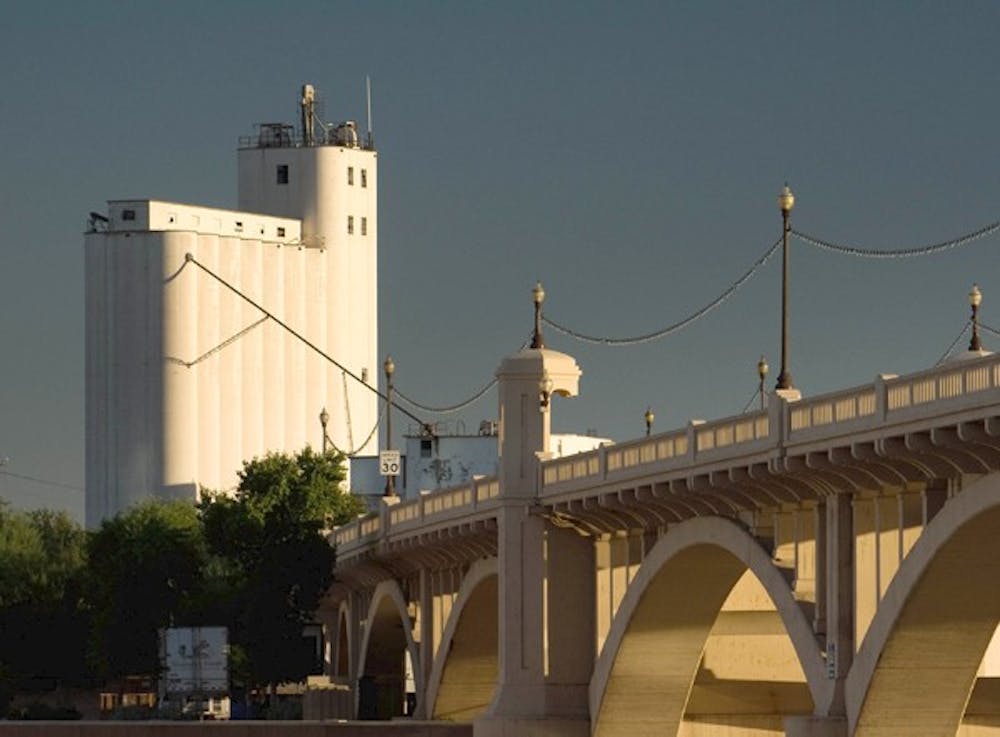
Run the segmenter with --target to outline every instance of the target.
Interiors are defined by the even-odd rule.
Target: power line
[[[382,399],[388,400],[387,396],[352,372],[327,353],[254,300],[198,261],[192,253],[186,253],[185,262],[190,262],[235,294],[258,310],[315,352],[338,368],[348,376]],[[431,425],[403,407],[398,407],[399,411],[429,429]]]
[[[929,245],[910,248],[892,249],[872,249],[838,243],[826,240],[792,229],[790,233],[804,242],[823,249],[843,254],[867,258],[880,259],[908,258],[929,255],[956,248],[977,240],[992,234],[1000,229],[1000,221],[996,221],[979,229],[952,239]]]
[[[641,344],[663,338],[688,326],[718,307],[730,297],[768,261],[783,241],[779,238],[756,260],[750,268],[716,298],[684,318],[662,329],[643,335],[623,338],[590,336],[570,329],[544,316],[543,321],[560,333],[587,343],[611,346],[625,346]]]
[[[257,327],[267,321],[271,317],[265,316],[230,337],[191,361],[184,361],[183,359],[167,356],[165,360],[190,368],[199,363],[232,344]]]
[[[346,457],[353,457],[366,447],[374,436],[380,425],[385,415],[385,405],[382,405],[379,415],[371,431],[366,438],[361,444],[350,451],[346,451],[339,448],[328,435],[325,435],[325,439],[335,451]]]
[[[961,331],[951,343],[942,355],[938,360],[935,365],[938,365],[944,362],[951,354],[956,346],[966,333],[968,332],[971,325],[971,321],[967,321]]]
[[[44,485],[61,488],[78,492],[82,492],[85,490],[81,487],[31,476],[3,470],[0,470],[0,475],[6,476]]]
[[[995,329],[980,322],[978,326],[996,336],[1000,336],[1000,330]]]
[[[452,405],[438,407],[422,404],[408,397],[397,389],[394,389],[395,394],[404,401],[420,410],[438,414],[450,414],[458,411],[472,404],[482,397],[498,383],[498,379],[494,378],[475,392],[468,398]],[[517,351],[523,351],[531,342],[531,336],[521,344]]]
[[[472,404],[482,397],[498,383],[498,379],[494,378],[489,382],[478,390],[469,398],[453,405],[440,407],[435,407],[422,404],[410,398],[397,389],[394,389],[396,396],[417,409],[438,414],[450,414],[459,411]]]

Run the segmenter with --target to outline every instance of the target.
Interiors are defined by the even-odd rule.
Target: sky
[[[7,0],[0,32],[0,449],[0,497],[18,508],[51,507],[83,519],[84,395],[83,236],[86,216],[110,199],[150,197],[220,207],[236,206],[236,143],[259,121],[295,120],[300,84],[314,83],[329,119],[364,119],[364,76],[372,76],[379,157],[380,354],[393,354],[398,388],[426,405],[456,404],[491,379],[502,357],[516,350],[531,330],[531,285],[543,281],[549,318],[592,336],[622,337],[649,333],[683,318],[724,292],[781,234],[777,195],[786,180],[795,192],[792,227],[826,239],[872,248],[906,248],[942,241],[1000,220],[1000,98],[996,94],[1000,6],[994,3],[856,2],[269,2],[68,2]],[[938,255],[877,261],[832,254],[792,240],[790,370],[806,397],[929,367],[939,360],[968,319],[967,292],[976,281],[984,292],[982,322],[1000,328],[999,234]],[[775,257],[718,309],[671,337],[634,347],[593,346],[546,329],[547,345],[575,356],[583,372],[580,397],[554,401],[553,428],[626,440],[644,433],[644,409],[654,409],[656,431],[740,413],[756,389],[758,357],[767,355],[774,384],[780,353],[780,258]],[[461,414],[428,417],[473,429],[497,410],[495,390]]]

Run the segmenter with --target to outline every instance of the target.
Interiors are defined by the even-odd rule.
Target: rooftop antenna
[[[367,113],[367,138],[366,147],[370,150],[374,148],[372,106],[372,97],[370,76],[366,75],[366,91]]]
[[[315,110],[315,92],[314,87],[310,84],[304,84],[302,87],[302,96],[300,101],[303,136],[303,142],[305,146],[312,146],[314,142]]]

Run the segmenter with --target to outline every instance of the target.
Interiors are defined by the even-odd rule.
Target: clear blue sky
[[[781,232],[775,197],[786,178],[798,195],[792,225],[827,238],[876,247],[908,246],[942,240],[1000,218],[998,94],[1000,6],[993,3],[768,3],[198,2],[7,2],[0,30],[0,211],[3,225],[0,289],[0,457],[11,458],[2,471],[83,487],[83,231],[86,214],[113,198],[154,197],[224,207],[236,205],[236,139],[258,121],[294,118],[299,84],[313,82],[331,119],[363,118],[363,76],[374,79],[380,171],[380,352],[395,356],[399,388],[427,403],[448,404],[470,394],[527,335],[531,322],[530,286],[544,280],[550,317],[586,332],[615,336],[647,332],[674,321],[724,290]],[[875,262],[836,256],[793,242],[792,370],[798,387],[809,395],[869,381],[879,372],[907,373],[932,365],[963,326],[972,281],[984,290],[983,320],[1000,327],[999,236],[945,254],[916,260]],[[739,412],[755,389],[757,358],[765,352],[777,374],[780,265],[775,258],[727,304],[680,335],[637,348],[590,347],[550,333],[548,344],[576,356],[584,372],[580,398],[555,403],[555,426],[625,439],[642,433],[644,408],[653,405],[658,430]],[[82,516],[83,493],[0,475],[0,496],[19,506],[62,506]],[[462,416],[470,429],[497,412],[493,393]]]

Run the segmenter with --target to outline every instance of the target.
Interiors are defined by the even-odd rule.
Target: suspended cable
[[[349,396],[346,373],[342,370],[342,381],[344,397],[346,426],[348,437],[348,443],[352,446],[354,445]]]
[[[744,406],[740,413],[740,414],[744,414],[748,412],[755,403],[757,403],[761,395],[760,388],[754,390],[754,392]]]
[[[995,329],[980,322],[979,327],[996,336],[1000,336],[1000,330]]]
[[[498,383],[498,379],[494,378],[467,399],[463,401],[453,405],[441,407],[435,407],[422,404],[410,398],[398,389],[394,389],[395,395],[408,404],[420,410],[438,414],[448,414],[457,412],[471,405],[481,398]]]
[[[83,488],[77,486],[49,480],[27,475],[12,472],[8,471],[0,470],[0,475],[6,476],[53,487],[61,488],[78,492],[84,492]]]
[[[353,450],[347,451],[340,449],[326,433],[324,438],[336,452],[346,457],[353,457],[367,446],[380,426],[385,415],[385,405],[382,405],[377,419],[371,431],[360,446],[356,446]]]
[[[837,243],[815,237],[794,229],[790,230],[791,234],[806,243],[827,250],[843,254],[867,258],[878,259],[908,258],[929,255],[953,249],[990,235],[1000,229],[1000,221],[996,221],[977,230],[947,241],[920,247],[882,250],[865,248]]]
[[[684,318],[660,330],[643,335],[628,338],[598,337],[580,333],[563,326],[544,316],[543,321],[560,333],[584,342],[601,345],[616,346],[636,345],[660,339],[679,331],[703,317],[719,306],[729,298],[768,261],[782,243],[780,237],[759,257],[747,271],[717,297],[707,304]]]
[[[969,330],[971,325],[971,321],[967,321],[961,331],[951,343],[942,355],[938,360],[935,365],[938,365],[944,362],[951,354],[958,343]]]
[[[458,403],[449,406],[437,407],[422,404],[410,398],[396,388],[394,388],[394,394],[407,403],[416,408],[424,411],[439,414],[448,414],[456,412],[472,404],[482,397],[499,382],[497,379],[493,378],[470,397]],[[521,344],[517,351],[524,350],[531,342],[530,337]]]
[[[382,399],[388,399],[385,395],[349,370],[335,359],[254,300],[198,261],[190,252],[184,255],[186,262],[192,263],[208,275],[269,318],[304,344],[343,372],[349,377],[359,383]],[[433,434],[430,424],[420,418],[403,407],[398,407],[399,411],[429,430]]]
[[[265,316],[243,329],[224,341],[190,362],[175,357],[167,356],[164,360],[190,368],[227,347],[254,329],[268,320],[270,316]]]

